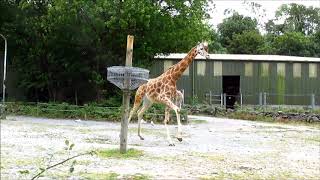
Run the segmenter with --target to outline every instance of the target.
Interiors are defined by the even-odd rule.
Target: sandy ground
[[[73,173],[68,173],[69,163],[50,170],[39,179],[99,179],[114,174],[121,178],[137,179],[138,175],[152,179],[320,179],[320,130],[314,127],[267,123],[196,116],[190,116],[191,123],[183,126],[183,134],[184,138],[181,143],[174,138],[175,146],[168,146],[165,136],[165,130],[164,125],[143,124],[143,133],[145,140],[140,140],[137,135],[137,124],[130,124],[128,147],[143,151],[143,156],[125,159],[109,158],[103,158],[96,155],[79,157]],[[93,150],[117,148],[119,143],[120,123],[89,121],[81,121],[57,119],[34,118],[17,116],[13,116],[1,121],[1,180],[8,179],[29,179],[39,171],[39,167],[45,167],[49,160],[50,154],[54,154],[50,164],[61,161],[71,155]],[[75,144],[74,149],[69,154],[64,149],[66,139]],[[176,126],[170,125],[172,135],[176,134]],[[27,169],[30,173],[23,173]]]

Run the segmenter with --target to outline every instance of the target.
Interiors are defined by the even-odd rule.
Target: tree
[[[253,19],[249,17],[246,17],[237,13],[234,13],[231,17],[224,19],[222,23],[218,25],[218,31],[220,35],[221,40],[221,44],[225,47],[227,47],[228,51],[230,50],[229,47],[229,46],[232,41],[234,36],[238,34],[241,34],[246,31],[253,31],[257,30],[257,23],[256,19]]]
[[[241,34],[234,34],[228,48],[230,53],[235,54],[259,54],[264,53],[262,49],[264,45],[264,39],[261,34],[257,31],[246,31]]]
[[[272,20],[269,20],[266,24],[266,28],[267,32],[277,34],[282,34],[286,32],[300,32],[304,34],[308,35],[312,34],[319,29],[320,25],[320,8],[316,8],[311,6],[310,7],[306,7],[306,6],[294,3],[290,3],[292,4],[285,4],[280,7],[276,12],[276,18]],[[279,22],[279,21],[284,23],[276,23]]]
[[[288,32],[284,34],[276,37],[273,45],[277,51],[277,54],[282,55],[302,56],[311,56],[313,55],[312,46],[312,42],[310,39],[300,32]]]
[[[82,103],[102,98],[102,91],[107,92],[106,96],[111,96],[116,93],[112,85],[105,81],[105,67],[115,65],[123,65],[125,57],[126,37],[129,33],[135,36],[135,40],[133,57],[135,66],[146,67],[150,65],[152,57],[157,53],[184,52],[199,41],[211,39],[210,28],[204,21],[209,16],[206,12],[207,0],[181,1],[152,1],[146,0],[136,1],[132,0],[98,1],[75,0],[71,1],[59,0],[27,0],[13,1],[9,0],[0,2],[0,9],[6,9],[0,13],[0,31],[5,33],[9,38],[11,43],[10,51],[12,56],[11,66],[19,73],[19,84],[25,91],[31,101],[64,101]],[[9,21],[3,18],[8,9],[13,15]]]
[[[316,57],[320,57],[320,30],[319,30],[313,34],[310,38],[312,42],[312,49],[314,53],[315,58]]]
[[[212,30],[210,34],[210,35],[209,52],[211,53],[215,53],[220,54],[218,53],[225,54],[227,50],[226,51],[226,47],[225,49],[220,42],[219,35],[215,30]]]

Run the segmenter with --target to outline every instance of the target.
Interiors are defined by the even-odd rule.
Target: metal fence
[[[235,102],[230,104],[235,104],[241,107],[244,105],[248,105],[271,106],[283,106],[281,105],[288,106],[305,106],[314,109],[320,106],[316,102],[316,98],[320,99],[320,95],[312,94],[280,94],[272,93],[260,92],[256,94],[248,94],[240,93],[236,95],[228,94],[224,93],[218,94],[214,94],[214,93],[210,91],[205,94],[205,102],[211,105],[219,105],[224,108],[228,108],[228,102],[231,98]],[[273,100],[279,98],[283,100],[281,100],[277,103],[272,103],[276,100]],[[291,99],[289,100],[296,103],[286,103],[286,99]],[[303,103],[301,103],[301,98],[303,101]]]
[[[113,106],[91,105],[83,105],[85,106],[66,104],[68,103],[52,103],[30,102],[5,102],[5,104],[0,104],[1,112],[0,117],[5,119],[5,115],[11,114],[20,115],[25,115],[38,116],[40,117],[46,114],[45,117],[63,118],[80,119],[86,120],[89,119],[109,119],[111,118],[118,119],[122,117],[121,115],[123,112],[123,106],[117,107]],[[153,119],[164,116],[164,109],[150,108],[145,113],[145,117],[148,121],[148,119]],[[182,113],[181,121],[187,121],[188,119],[185,113]],[[175,117],[175,113],[171,113],[171,117]]]

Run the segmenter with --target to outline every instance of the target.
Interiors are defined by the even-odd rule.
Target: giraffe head
[[[209,58],[208,47],[208,43],[206,42],[202,42],[204,43],[199,43],[197,46],[197,54],[199,54],[207,59]]]

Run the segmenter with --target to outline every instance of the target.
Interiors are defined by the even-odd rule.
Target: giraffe
[[[184,99],[184,95],[181,91],[177,90],[176,93],[176,97],[174,98],[175,102],[175,105],[179,107],[181,110],[181,108],[183,104]],[[147,122],[142,119],[141,118],[141,123],[142,123],[146,124]],[[152,122],[150,122],[153,127],[154,125],[154,124],[152,120],[150,121]],[[145,103],[144,101],[143,103]]]
[[[142,117],[145,111],[152,106],[153,103],[160,103],[166,105],[165,111],[165,115],[164,124],[166,129],[167,139],[169,146],[175,146],[170,136],[169,129],[167,125],[169,121],[170,111],[171,109],[175,112],[177,120],[178,129],[176,137],[179,141],[182,141],[182,135],[180,117],[180,107],[174,104],[174,100],[177,96],[176,81],[181,77],[183,73],[188,67],[194,59],[198,54],[205,57],[205,58],[209,58],[208,49],[208,43],[204,42],[205,43],[200,43],[196,46],[192,48],[184,58],[176,64],[172,66],[161,75],[153,79],[149,79],[147,83],[140,86],[136,92],[134,104],[129,116],[128,121],[130,121],[135,112],[138,110],[138,136],[139,136],[141,140],[145,140],[141,135],[141,125]],[[138,109],[143,101],[143,106],[139,110]]]

